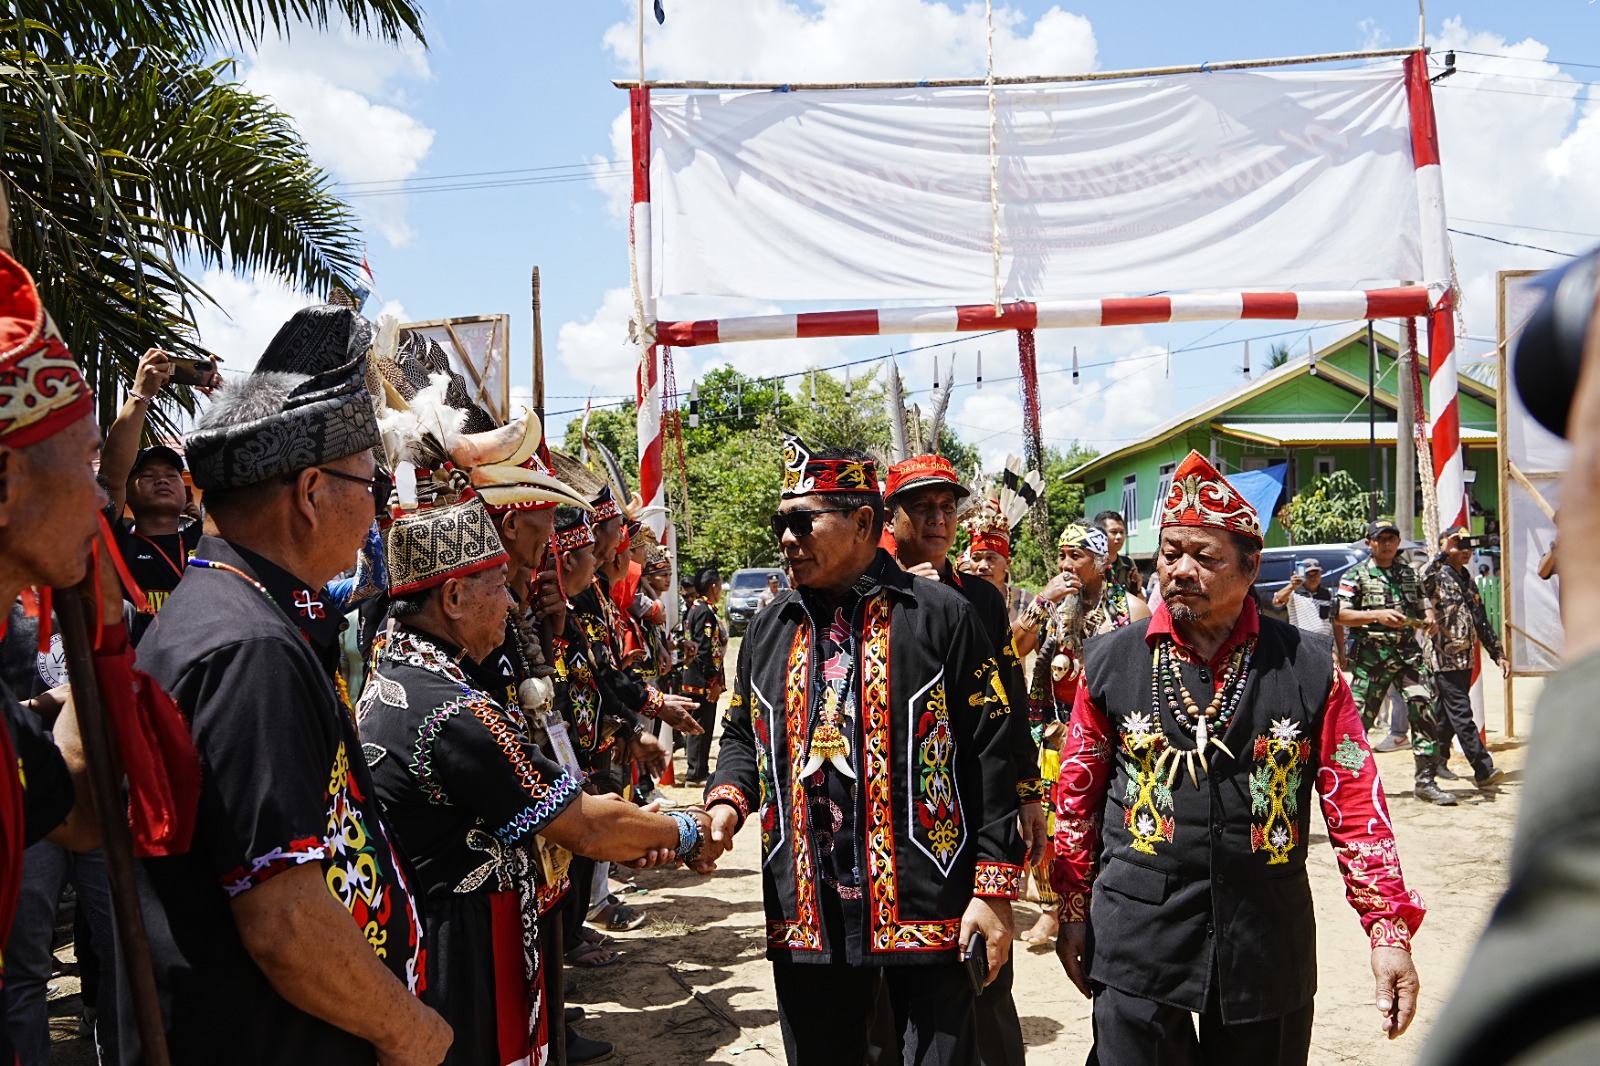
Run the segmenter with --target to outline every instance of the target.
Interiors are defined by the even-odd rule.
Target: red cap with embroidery
[[[45,439],[92,413],[93,395],[75,361],[46,315],[31,276],[16,260],[0,252],[0,442],[12,447],[25,447]]]
[[[954,490],[958,500],[970,496],[970,491],[961,483],[953,466],[948,459],[937,455],[917,455],[889,467],[884,496],[886,504],[901,492],[931,487],[948,487]]]
[[[1182,526],[1224,529],[1251,538],[1259,545],[1263,543],[1259,518],[1254,508],[1198,451],[1191,451],[1174,472],[1171,488],[1162,513],[1161,528]]]

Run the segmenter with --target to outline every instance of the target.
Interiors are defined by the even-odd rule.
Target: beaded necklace
[[[186,565],[230,573],[242,579],[257,590],[270,602],[287,616],[292,617],[263,584],[242,570],[230,564],[190,556]],[[348,685],[341,670],[335,668],[331,674],[339,702],[350,719],[353,728],[359,729],[357,718],[350,695]]]
[[[1184,684],[1171,639],[1159,640],[1152,652],[1152,709],[1157,722],[1164,707],[1194,742],[1194,748],[1186,753],[1169,748],[1163,755],[1163,762],[1170,756],[1171,765],[1166,782],[1169,789],[1175,781],[1181,764],[1187,766],[1192,783],[1199,788],[1195,764],[1198,759],[1201,773],[1210,772],[1206,751],[1212,746],[1231,758],[1236,758],[1220,738],[1227,730],[1241,703],[1256,639],[1250,638],[1233,650],[1224,669],[1221,682],[1204,710],[1198,706]]]

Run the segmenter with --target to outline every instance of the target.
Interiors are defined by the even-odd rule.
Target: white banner
[[[1560,572],[1545,580],[1538,576],[1539,564],[1555,541],[1555,524],[1521,484],[1510,478],[1505,488],[1510,513],[1502,517],[1503,608],[1511,625],[1512,661],[1517,673],[1546,673],[1561,669],[1564,635],[1559,602]],[[1509,381],[1502,385],[1500,401],[1506,405],[1506,440],[1502,442],[1509,460],[1551,507],[1559,507],[1562,476],[1570,464],[1570,445],[1542,427],[1532,418]],[[1534,277],[1503,277],[1503,305],[1500,310],[1505,337],[1516,338],[1544,294],[1531,286]],[[1515,338],[1508,345],[1507,368],[1513,365]]]
[[[1165,292],[1356,288],[1448,281],[1424,276],[1408,99],[1400,61],[1354,70],[1225,72],[996,89],[1002,298],[1031,300]],[[805,301],[989,302],[993,292],[987,93],[981,87],[682,93],[654,90],[650,100],[653,293]]]

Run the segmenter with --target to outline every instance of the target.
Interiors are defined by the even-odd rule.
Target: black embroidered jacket
[[[947,963],[955,958],[960,917],[973,896],[1018,897],[1023,849],[1016,830],[1018,777],[1007,728],[1010,709],[992,652],[971,608],[958,591],[904,573],[880,550],[851,623],[860,660],[853,686],[859,717],[849,759],[856,776],[855,847],[860,859],[862,946],[868,964]],[[820,914],[821,858],[808,809],[805,783],[799,775],[818,708],[812,681],[819,673],[817,624],[799,593],[787,589],[750,623],[739,652],[736,678],[706,802],[730,804],[744,817],[756,811],[761,825],[769,956],[816,963],[843,956],[844,945],[830,943]]]

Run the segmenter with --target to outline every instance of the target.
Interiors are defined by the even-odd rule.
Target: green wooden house
[[[1368,346],[1364,328],[1312,353],[1298,356],[1153,429],[1141,439],[1092,460],[1067,474],[1066,480],[1084,485],[1086,515],[1113,509],[1128,517],[1128,553],[1142,560],[1154,555],[1160,506],[1169,490],[1172,470],[1192,448],[1207,456],[1224,474],[1287,465],[1279,506],[1317,475],[1343,469],[1365,486],[1369,475]],[[1494,520],[1497,507],[1496,390],[1466,376],[1460,376],[1459,404],[1466,469],[1475,531]],[[1396,342],[1378,333],[1375,400],[1377,456],[1375,484],[1381,495],[1380,512],[1393,513],[1397,399],[1395,387],[1398,363]],[[1268,547],[1288,544],[1282,525],[1274,521],[1265,538]],[[1421,363],[1425,389],[1426,356]]]

